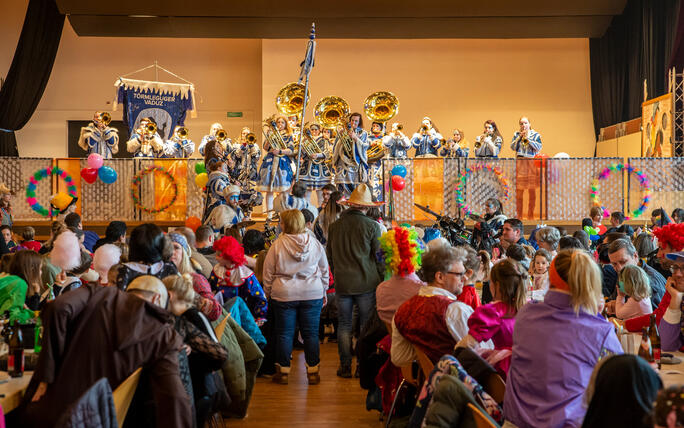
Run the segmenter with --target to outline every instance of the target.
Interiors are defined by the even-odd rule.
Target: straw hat
[[[344,204],[352,206],[373,207],[383,205],[383,202],[373,202],[371,192],[367,185],[364,183],[360,183],[354,190],[351,195],[344,203]]]

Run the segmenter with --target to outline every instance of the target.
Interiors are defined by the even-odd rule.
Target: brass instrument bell
[[[298,115],[303,111],[305,85],[300,83],[289,83],[280,89],[276,97],[275,104],[278,111],[282,114],[287,116]],[[307,92],[307,98],[309,95]]]

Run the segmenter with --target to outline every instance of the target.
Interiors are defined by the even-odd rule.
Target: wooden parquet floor
[[[362,427],[383,428],[383,423],[379,421],[379,411],[367,411],[365,407],[366,391],[360,388],[358,379],[343,379],[335,376],[338,364],[337,343],[321,344],[321,381],[319,385],[309,386],[306,379],[306,370],[303,351],[295,350],[288,385],[274,384],[270,379],[258,378],[254,390],[247,417],[243,420],[227,419],[225,421],[227,427],[273,428],[299,426],[312,427]]]

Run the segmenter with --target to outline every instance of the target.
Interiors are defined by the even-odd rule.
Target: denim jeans
[[[295,330],[297,323],[304,342],[304,349],[306,364],[311,367],[320,364],[320,353],[318,332],[323,299],[281,302],[271,299],[275,315],[276,327],[276,363],[283,367],[290,367],[290,358],[292,351]]]
[[[353,308],[354,304],[358,305],[360,318],[361,332],[363,336],[366,324],[376,306],[376,300],[375,291],[356,295],[337,295],[338,319],[338,330],[337,334],[338,342],[338,350],[341,366],[350,366],[352,360],[351,347]]]

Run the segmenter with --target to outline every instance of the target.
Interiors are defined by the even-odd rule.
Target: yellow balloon
[[[202,174],[198,174],[195,178],[195,183],[198,187],[203,188],[205,187],[208,182],[208,177],[207,173],[200,173]]]

